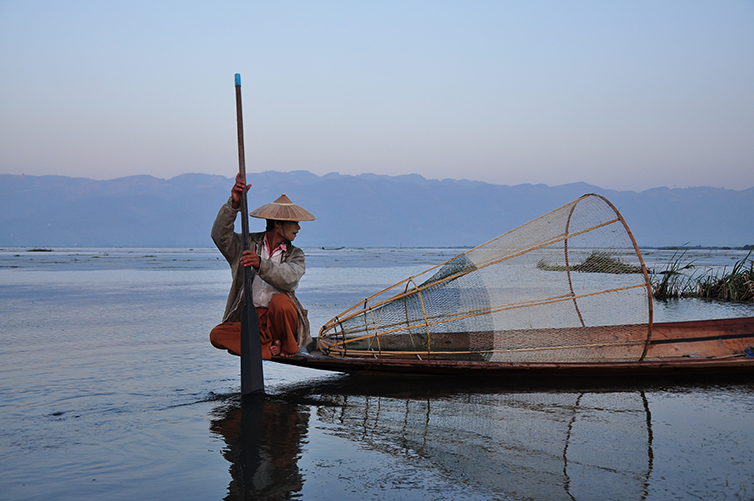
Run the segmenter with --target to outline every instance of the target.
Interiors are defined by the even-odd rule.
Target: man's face
[[[286,221],[277,223],[278,232],[280,236],[287,240],[292,242],[295,238],[300,228],[299,222]]]

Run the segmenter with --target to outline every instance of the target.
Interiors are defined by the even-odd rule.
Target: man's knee
[[[210,332],[209,338],[212,345],[217,348],[222,349],[234,349],[236,344],[240,343],[240,322],[225,322],[214,327]]]
[[[223,330],[222,323],[213,328],[210,332],[209,337],[211,344],[217,348],[223,348],[220,342],[220,339],[222,335]]]

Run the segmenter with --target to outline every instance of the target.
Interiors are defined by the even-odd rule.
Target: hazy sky
[[[754,0],[736,0],[507,2],[503,1],[235,1],[90,1],[0,0],[0,173],[39,175],[50,174],[108,179],[143,173],[166,179],[189,171],[233,176],[237,170],[234,73],[242,73],[248,170],[397,174],[417,173],[431,179],[471,179],[501,184],[544,183],[552,186],[579,181],[619,190],[708,185],[737,189],[754,187]]]

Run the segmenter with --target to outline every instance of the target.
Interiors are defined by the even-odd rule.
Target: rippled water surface
[[[45,252],[0,248],[0,499],[544,499],[754,499],[754,442],[751,438],[754,382],[750,377],[736,380],[542,381],[416,378],[366,378],[314,371],[264,362],[267,398],[240,403],[238,359],[208,345],[208,332],[221,318],[230,280],[227,265],[215,249],[56,249]],[[306,251],[308,269],[298,292],[315,328],[370,294],[458,254],[458,249],[311,249]],[[685,300],[655,304],[656,321],[754,316],[754,306]],[[743,253],[699,250],[697,262],[720,267],[733,264]],[[646,251],[647,266],[660,269],[670,257],[668,251]]]

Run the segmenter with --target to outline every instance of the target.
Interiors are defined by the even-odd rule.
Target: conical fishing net
[[[651,287],[639,250],[623,218],[611,203],[600,195],[585,195],[579,199],[458,256],[382,291],[349,309],[323,326],[317,343],[321,351],[332,356],[462,360],[500,362],[551,363],[642,360],[651,335],[652,313]]]

